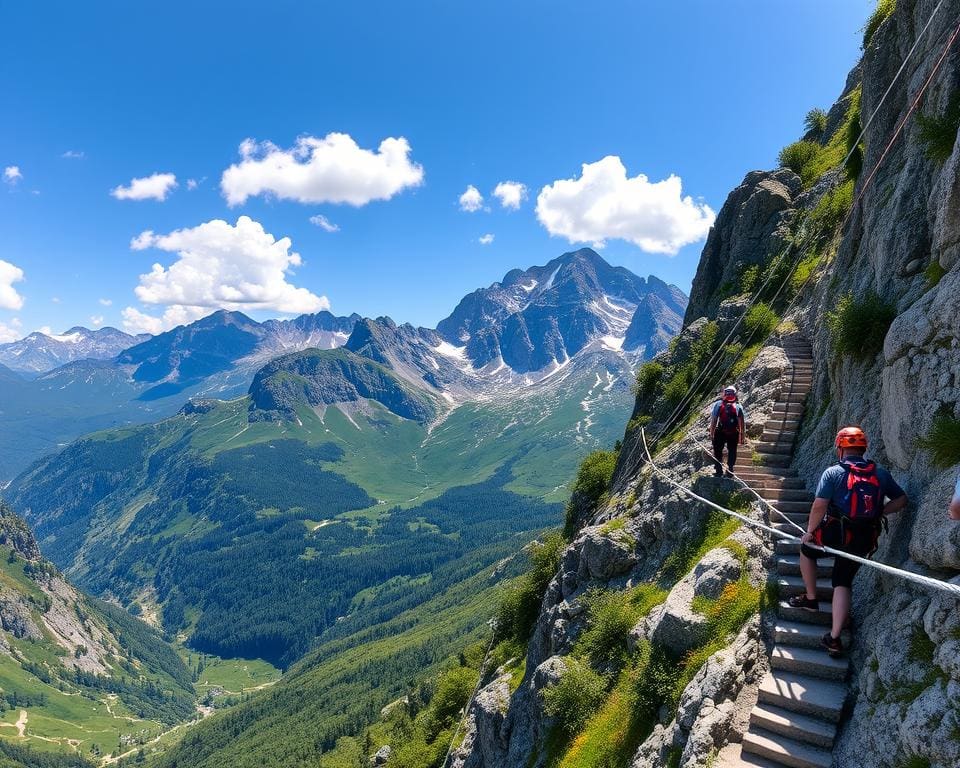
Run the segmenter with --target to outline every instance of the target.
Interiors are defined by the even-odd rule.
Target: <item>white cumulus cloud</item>
[[[618,156],[607,156],[598,162],[583,164],[581,178],[558,180],[542,188],[537,198],[536,211],[538,219],[550,234],[565,237],[572,243],[589,242],[601,247],[607,239],[620,239],[633,243],[645,251],[655,253],[675,254],[681,247],[702,240],[708,233],[715,219],[715,212],[705,204],[696,202],[689,196],[683,197],[681,179],[674,174],[659,182],[650,182],[644,174],[628,177],[626,169]]]
[[[104,324],[105,319],[103,315],[94,315],[89,318],[91,323],[94,328],[98,328]]]
[[[24,301],[23,297],[14,289],[13,284],[24,280],[24,273],[22,269],[4,260],[0,260],[0,309],[15,310],[22,308]]]
[[[288,282],[291,271],[302,263],[300,255],[291,251],[292,241],[287,237],[278,239],[265,231],[262,225],[246,216],[240,216],[234,226],[223,220],[212,220],[192,228],[177,230],[163,236],[147,230],[131,240],[131,249],[138,250],[153,248],[176,254],[176,259],[168,268],[156,262],[149,273],[141,275],[135,293],[141,304],[166,306],[162,316],[151,315],[131,307],[123,311],[124,325],[133,330],[155,333],[195,320],[219,308],[242,311],[259,310],[274,310],[285,313],[307,313],[329,308],[329,300]]]
[[[527,198],[527,189],[525,185],[519,182],[511,181],[505,181],[497,184],[492,194],[499,199],[502,207],[515,210],[519,209],[521,202]]]
[[[81,150],[68,150],[60,156],[64,159],[83,159],[85,156],[85,152]]]
[[[331,233],[339,231],[339,226],[331,222],[323,214],[317,214],[310,217],[309,222],[319,227],[326,232]]]
[[[20,170],[19,166],[12,165],[4,168],[3,177],[5,182],[11,185],[15,184],[23,178],[22,172]]]
[[[113,302],[111,299],[107,298],[100,298],[99,300],[98,298],[98,303],[103,306],[107,307],[111,306]]]
[[[459,197],[459,204],[460,210],[467,212],[475,212],[482,209],[484,200],[483,196],[476,187],[472,185],[468,185],[466,189]]]
[[[114,198],[122,200],[142,200],[153,199],[159,201],[164,201],[170,192],[177,187],[176,175],[169,173],[155,173],[150,176],[132,179],[129,185],[115,187],[110,193]]]
[[[0,343],[9,343],[17,340],[22,337],[22,326],[21,322],[18,318],[14,318],[8,323],[0,322]]]
[[[243,204],[249,197],[263,194],[305,203],[344,203],[359,207],[375,200],[387,200],[406,188],[419,186],[423,182],[424,172],[422,166],[410,160],[411,146],[404,137],[384,139],[376,150],[362,149],[350,135],[341,133],[331,133],[323,138],[301,135],[291,149],[282,149],[269,142],[258,143],[251,139],[245,140],[240,146],[241,161],[225,170],[221,179],[221,190],[229,205]]]
[[[495,234],[488,233],[481,236],[478,240],[479,243],[483,245],[488,245],[493,243],[495,238]]]

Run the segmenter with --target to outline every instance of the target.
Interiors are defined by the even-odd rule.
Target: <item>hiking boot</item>
[[[789,598],[788,603],[790,607],[808,610],[811,611],[819,611],[819,600],[809,598],[804,594],[800,594]]]
[[[725,470],[724,476],[728,478],[732,478],[734,475],[733,469],[732,468]]]
[[[821,644],[828,652],[831,657],[838,657],[842,655],[843,651],[843,646],[840,638],[834,638],[829,630],[821,639]]]
[[[723,475],[723,471],[721,469],[717,468],[714,473],[715,477],[719,478],[724,476]]]

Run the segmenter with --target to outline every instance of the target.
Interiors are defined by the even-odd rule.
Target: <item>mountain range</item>
[[[114,358],[124,350],[147,340],[150,335],[130,335],[109,326],[94,330],[76,326],[59,335],[35,332],[15,342],[0,344],[0,364],[12,370],[27,374],[43,373],[70,362],[83,359],[106,360]]]
[[[524,391],[574,363],[577,357],[597,353],[624,371],[664,349],[669,338],[679,330],[686,305],[684,293],[654,277],[640,278],[621,267],[611,267],[595,252],[585,249],[556,258],[543,266],[509,272],[502,281],[466,296],[436,330],[395,323],[389,318],[337,317],[326,311],[287,320],[256,321],[239,312],[218,311],[198,321],[128,346],[109,358],[78,358],[29,378],[0,367],[0,430],[19,439],[0,443],[0,481],[10,479],[36,459],[91,431],[164,418],[177,412],[188,398],[231,398],[244,395],[258,370],[275,357],[304,350],[341,347],[389,368],[394,376],[439,398],[449,406]],[[110,331],[118,346],[137,339],[107,328],[97,332],[73,329],[62,337],[31,336],[2,348],[6,359],[49,361],[50,338],[86,338]],[[77,342],[71,349],[94,348]]]

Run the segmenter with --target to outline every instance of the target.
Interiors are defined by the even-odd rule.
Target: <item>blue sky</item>
[[[0,3],[4,42],[0,54],[0,169],[16,168],[0,180],[0,333],[98,323],[159,328],[220,303],[263,317],[327,305],[337,314],[383,315],[432,327],[469,291],[497,280],[509,269],[543,263],[565,251],[603,238],[605,258],[643,275],[651,273],[689,289],[708,222],[704,204],[715,212],[748,170],[773,166],[779,147],[798,137],[807,108],[832,104],[859,52],[860,32],[873,0],[616,2],[555,0],[303,3],[262,2]],[[177,185],[159,199],[118,199],[110,191],[155,174],[173,174]],[[492,190],[506,180],[526,185],[518,209],[504,207]],[[600,204],[618,211],[596,220],[597,185],[582,182],[583,164],[608,190]],[[470,184],[485,198],[478,211],[464,212],[457,201]],[[208,286],[191,271],[217,264]],[[682,179],[682,194],[660,182],[673,174]],[[318,214],[339,229],[331,233],[309,220]],[[230,166],[239,167],[228,189],[220,182]],[[166,177],[142,183],[156,195]],[[299,136],[317,140],[293,154]],[[229,223],[223,231],[205,224],[219,218]],[[164,271],[141,281],[157,261]],[[240,154],[246,138],[261,143]]]

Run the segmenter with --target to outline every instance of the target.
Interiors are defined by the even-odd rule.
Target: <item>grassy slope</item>
[[[24,596],[33,606],[31,611],[34,622],[45,633],[41,640],[18,639],[5,632],[2,636],[11,648],[12,654],[0,653],[0,693],[17,699],[0,715],[0,736],[42,752],[65,752],[87,756],[109,753],[120,747],[121,740],[133,742],[153,738],[168,730],[169,726],[150,718],[141,718],[117,695],[77,685],[67,680],[57,679],[56,670],[61,668],[64,651],[44,628],[41,607],[47,596],[25,571],[25,560],[9,558],[10,549],[0,546],[0,584],[7,595],[16,594]],[[165,688],[172,689],[178,685],[163,669],[138,658],[136,662],[143,674]],[[98,613],[95,604],[77,606],[104,630],[109,627],[109,620]],[[53,672],[52,682],[45,682],[28,668],[32,664]],[[24,737],[18,735],[18,720],[24,728]],[[153,641],[148,633],[146,640],[148,653]],[[118,677],[129,673],[118,669],[112,673]]]

